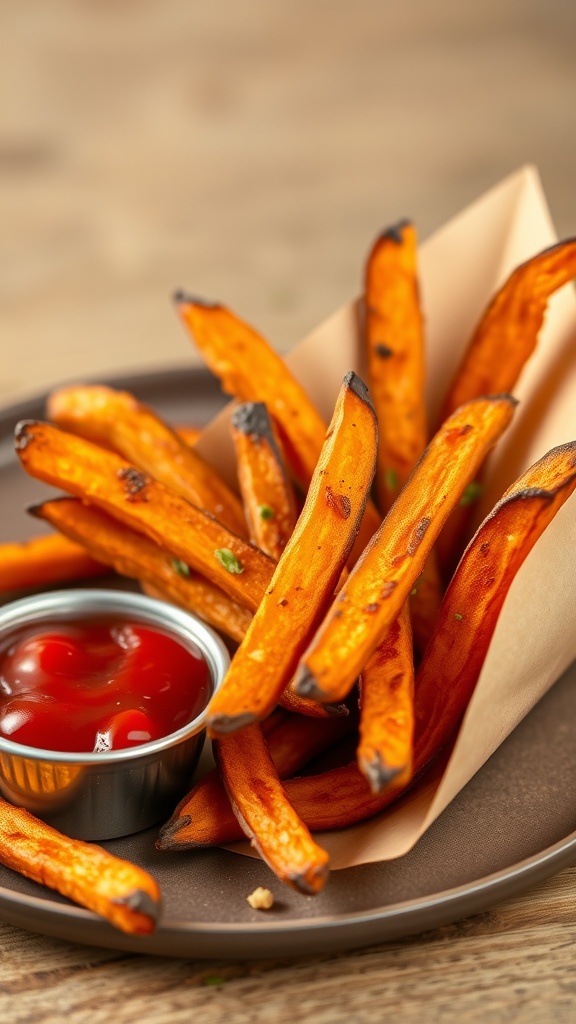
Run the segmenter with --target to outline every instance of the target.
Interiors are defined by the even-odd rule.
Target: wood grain
[[[293,961],[207,962],[127,956],[31,935],[7,925],[0,925],[0,1004],[6,1024],[45,1024],[57,1020],[106,1024],[112,1019],[118,1024],[187,1024],[198,1012],[204,1024],[290,1024],[294,1021],[381,1023],[385,1016],[408,1024],[435,1021],[451,1024],[520,1021],[524,1024],[572,1024],[576,999],[576,979],[573,950],[576,939],[576,867],[525,894],[473,918],[412,938],[347,954],[304,958]]]

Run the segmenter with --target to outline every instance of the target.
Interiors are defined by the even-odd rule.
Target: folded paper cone
[[[437,817],[576,657],[576,632],[567,620],[567,610],[576,605],[576,493],[557,514],[518,572],[505,601],[478,682],[447,765],[432,772],[400,802],[378,816],[342,832],[322,833],[322,845],[330,852],[333,869],[399,857],[408,852]],[[421,291],[427,330],[428,395],[430,422],[434,422],[446,387],[484,308],[515,267],[557,240],[536,170],[527,167],[509,177],[442,228],[420,248]],[[552,297],[539,342],[514,391],[521,404],[514,421],[488,462],[485,494],[477,513],[479,522],[520,474],[554,446],[576,439],[576,299],[571,284]],[[364,368],[357,301],[338,311],[287,356],[287,361],[328,422],[343,375],[352,368],[362,376]],[[198,447],[233,481],[234,465],[225,412],[205,430]],[[240,852],[251,853],[244,843],[235,847]]]

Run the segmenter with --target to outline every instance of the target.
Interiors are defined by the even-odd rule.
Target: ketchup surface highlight
[[[102,752],[128,748],[166,736],[191,722],[207,705],[211,690],[209,669],[199,649],[190,650],[172,636],[149,624],[117,617],[99,618],[74,622],[44,622],[41,627],[29,625],[13,633],[0,649],[0,737],[35,748],[66,752]]]

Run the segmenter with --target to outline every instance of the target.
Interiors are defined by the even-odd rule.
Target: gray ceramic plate
[[[87,911],[0,866],[0,916],[12,924],[65,939],[119,949],[164,955],[238,958],[300,955],[357,947],[436,927],[482,910],[576,862],[576,802],[574,798],[574,750],[576,746],[576,669],[574,665],[459,795],[409,855],[396,862],[363,866],[333,873],[326,891],[316,898],[302,898],[276,882],[260,862],[215,849],[173,856],[157,853],[154,848],[155,830],[105,844],[112,852],[135,861],[154,873],[164,893],[164,914],[155,936],[145,939],[124,936]],[[129,388],[176,422],[204,422],[223,404],[217,385],[202,371],[168,373],[115,382]],[[23,508],[47,492],[41,485],[26,478],[12,454],[12,430],[17,418],[43,416],[40,400],[9,409],[0,416],[0,492],[2,496],[1,540],[24,538],[39,527],[28,522]],[[277,902],[267,914],[251,910],[245,897],[262,883],[272,888]]]

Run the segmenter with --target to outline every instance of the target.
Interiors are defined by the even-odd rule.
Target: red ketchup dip
[[[208,702],[211,686],[209,668],[199,649],[186,647],[172,636],[148,624],[119,617],[98,618],[72,622],[43,622],[41,626],[28,625],[10,635],[0,649],[0,738],[40,749],[67,752],[102,752],[128,748],[161,738],[181,728],[199,715]]]

